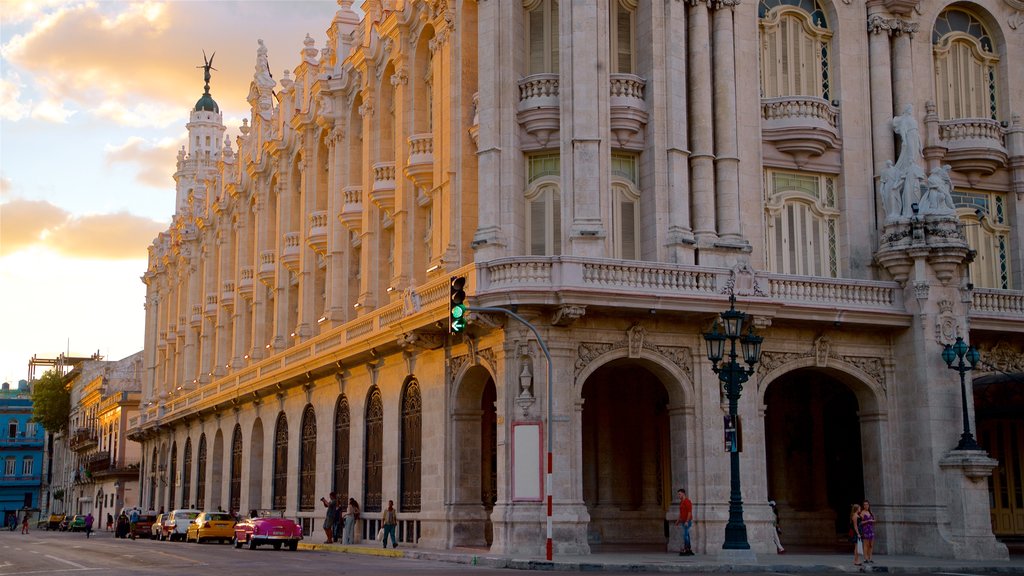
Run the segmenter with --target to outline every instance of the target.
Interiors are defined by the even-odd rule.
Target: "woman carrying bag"
[[[861,533],[861,506],[858,504],[854,504],[851,509],[850,524],[850,532],[851,542],[854,543],[854,565],[858,567],[862,572],[865,570],[860,559],[863,552],[863,543]]]

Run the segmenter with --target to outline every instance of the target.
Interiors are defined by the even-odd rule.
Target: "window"
[[[288,472],[287,468],[288,450],[288,439],[287,420],[285,414],[281,412],[277,420],[275,431],[275,443],[273,467],[273,482],[272,505],[274,510],[285,510],[287,503],[287,488]]]
[[[935,85],[937,110],[941,119],[977,118],[996,119],[998,110],[997,101],[997,66],[999,59],[994,50],[992,39],[985,27],[974,15],[957,8],[948,8],[941,13],[935,24],[932,39],[935,62]]]
[[[34,461],[33,457],[24,457],[22,461],[22,467],[21,476],[32,476],[33,474]]]
[[[302,431],[300,458],[300,489],[299,500],[300,510],[313,510],[315,502],[316,448],[317,436],[315,410],[308,404],[303,414],[301,427]]]
[[[405,512],[420,512],[421,482],[422,407],[418,382],[414,379],[410,379],[406,384],[402,398],[401,417],[401,481],[399,509]]]
[[[638,0],[613,0],[613,5],[610,11],[611,19],[609,30],[611,34],[611,46],[612,70],[618,73],[633,74],[635,69],[635,12]]]
[[[185,446],[183,460],[183,472],[182,491],[183,505],[188,506],[191,499],[191,481],[192,459],[192,446],[191,439],[187,438]]]
[[[1010,230],[1006,213],[1006,201],[1003,194],[977,191],[954,190],[952,196],[959,217],[963,224],[969,247],[977,252],[973,261],[969,265],[971,283],[980,288],[1011,289],[1010,242]]]
[[[527,224],[526,229],[527,253],[531,255],[561,255],[561,206],[560,183],[560,159],[558,154],[546,154],[528,157],[528,188],[525,196],[527,204]]]
[[[552,73],[556,75],[559,71],[559,29],[558,0],[524,0],[524,7],[528,9],[527,22],[527,35],[529,70],[528,74]]]
[[[196,506],[200,509],[205,509],[205,494],[206,478],[207,456],[207,442],[205,434],[202,434],[199,441],[197,471]]]
[[[382,476],[383,454],[383,410],[380,392],[377,387],[373,387],[368,394],[365,421],[365,443],[364,500],[364,512],[380,512],[382,507]]]
[[[760,0],[759,9],[761,44],[761,86],[763,98],[774,98],[788,96],[811,96],[830,100],[829,60],[831,32],[828,28],[823,9],[817,0]]]
[[[640,221],[637,159],[636,155],[612,154],[611,163],[612,181],[611,204],[611,225],[613,241],[613,254],[615,258],[636,260],[640,258],[639,241],[637,235],[640,228]]]
[[[8,437],[12,439],[17,436],[18,424],[16,420],[10,419],[8,425]]]
[[[335,413],[334,446],[334,471],[333,490],[347,499],[348,495],[349,450],[350,430],[350,416],[349,405],[346,397],[342,395],[337,401]]]
[[[176,489],[179,484],[180,480],[178,476],[177,457],[177,451],[176,442],[172,444],[170,458],[170,495],[169,500],[170,504],[170,508],[176,508],[177,506]]]
[[[27,421],[25,427],[25,432],[26,436],[30,437],[34,437],[36,435],[37,431],[36,423],[32,421]]]
[[[766,201],[767,261],[771,271],[786,274],[826,277],[838,277],[838,245],[836,228],[839,212],[836,206],[835,176],[775,171],[768,171],[765,185]]]
[[[240,511],[240,506],[241,475],[242,463],[242,452],[243,448],[241,426],[236,424],[233,434],[231,459],[230,480],[229,507],[231,511]]]
[[[11,456],[6,458],[5,463],[4,476],[14,476],[16,468],[16,461],[15,457]]]

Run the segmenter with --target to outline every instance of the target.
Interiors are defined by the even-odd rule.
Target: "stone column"
[[[233,368],[237,369],[245,365],[252,322],[251,293],[248,299],[241,296],[241,292],[237,290],[240,284],[242,268],[248,267],[252,273],[253,291],[255,291],[259,281],[255,279],[256,271],[252,257],[251,234],[253,227],[251,211],[243,204],[238,213],[235,248],[236,252],[236,299],[233,314],[233,323],[231,364]]]
[[[153,397],[156,379],[158,358],[157,340],[159,333],[158,324],[161,310],[157,276],[151,272],[147,272],[143,277],[143,281],[146,285],[144,351],[144,371],[141,394],[142,405]]]
[[[317,165],[314,161],[315,139],[309,134],[305,134],[303,139],[302,158],[300,162],[299,205],[300,213],[293,218],[297,223],[300,246],[300,258],[298,276],[297,302],[293,304],[298,309],[296,326],[288,327],[289,331],[294,331],[297,337],[289,339],[289,345],[312,338],[318,320],[316,300],[320,297],[316,289],[317,285],[316,278],[320,273],[318,255],[308,244],[310,225],[309,217],[316,209],[316,196],[323,192],[318,189],[319,184],[312,166]]]
[[[867,26],[869,37],[868,41],[869,57],[869,71],[872,149],[877,194],[878,177],[886,165],[886,161],[896,162],[893,133],[891,122],[893,116],[891,67],[890,60],[890,21],[882,13],[882,7],[877,4],[870,5]],[[875,198],[879,206],[883,206],[880,195]],[[885,209],[880,210],[884,217]]]
[[[679,49],[686,46],[686,6],[681,2],[664,3],[664,24],[662,42],[654,42],[655,61],[664,61],[666,65],[663,71],[666,96],[664,102],[668,178],[667,187],[669,218],[666,243],[668,247],[668,262],[693,264],[692,252],[684,249],[695,242],[690,220],[691,189],[689,185],[689,150],[687,104],[687,51]]]
[[[1005,561],[1010,559],[1006,545],[996,540],[992,531],[992,525],[989,514],[980,512],[989,510],[988,478],[999,464],[997,460],[990,458],[985,451],[952,450],[938,463],[945,477],[949,496],[949,530],[952,543],[952,557],[959,559],[1000,560]]]
[[[182,299],[184,309],[181,313],[188,325],[183,327],[185,331],[185,337],[182,364],[182,371],[178,380],[171,383],[172,389],[179,385],[191,387],[199,375],[199,343],[200,329],[193,319],[195,308],[199,308],[199,320],[201,324],[202,300],[198,242],[194,239],[188,241],[191,246],[190,254],[186,266],[188,273],[188,283],[186,297]]]
[[[325,315],[327,319],[321,330],[333,328],[343,323],[346,315],[345,306],[348,285],[346,259],[349,250],[347,230],[340,222],[337,217],[345,207],[341,190],[343,183],[343,143],[344,130],[339,126],[334,126],[329,137],[330,157],[330,165],[328,199],[328,240]],[[336,107],[341,106],[335,102]]]
[[[717,239],[715,212],[716,208],[714,172],[714,134],[712,96],[710,88],[712,84],[709,20],[708,6],[701,1],[690,3],[688,23],[688,37],[689,75],[688,79],[689,93],[690,144],[692,152],[690,156],[690,196],[693,212],[694,235],[698,246],[712,246]]]
[[[282,160],[277,160],[276,167],[278,176],[277,193],[277,217],[276,236],[272,241],[272,245],[277,247],[276,253],[277,257],[276,267],[277,271],[276,280],[273,288],[274,294],[274,319],[272,349],[281,350],[289,346],[293,342],[289,335],[295,326],[289,326],[289,313],[292,307],[298,306],[291,296],[291,273],[284,265],[282,261],[285,248],[285,234],[294,231],[291,227],[292,205],[291,198],[292,194],[288,163]]]
[[[203,232],[203,240],[204,248],[200,253],[201,269],[203,273],[202,287],[199,300],[201,308],[200,313],[203,319],[200,328],[200,339],[201,345],[199,382],[204,383],[210,381],[213,374],[215,355],[216,332],[217,328],[216,305],[218,294],[216,287],[219,262],[218,241],[216,228]],[[209,315],[207,312],[207,298],[213,296],[212,304],[214,308]]]
[[[393,287],[392,296],[397,296],[410,285],[410,280],[415,278],[415,245],[420,243],[416,230],[416,187],[410,179],[403,177],[409,158],[409,137],[414,131],[411,123],[413,102],[412,91],[409,86],[409,74],[407,61],[413,62],[415,54],[408,54],[412,51],[399,52],[397,46],[392,53],[396,68],[389,80],[389,84],[394,87],[393,95],[394,117],[394,153],[396,178],[394,196],[393,231],[393,246],[394,270],[387,287]]]
[[[234,286],[234,265],[231,252],[232,243],[230,237],[235,231],[231,230],[230,217],[225,214],[220,219],[217,240],[219,251],[219,264],[214,283],[214,293],[217,297],[217,311],[214,320],[216,327],[216,340],[214,348],[213,373],[217,376],[225,375],[227,369],[226,366],[230,364],[233,351],[229,339],[232,333],[232,329],[235,304],[227,305],[222,301],[226,282],[231,282]]]
[[[905,19],[895,19],[892,24],[895,35],[892,54],[892,78],[894,89],[895,109],[901,112],[908,105],[914,105],[915,82],[912,55],[912,43],[913,35],[919,30],[919,24]]]
[[[733,27],[734,23],[733,10],[740,0],[719,0],[714,4],[713,27],[713,79],[714,101],[715,181],[717,228],[720,236],[718,244],[736,247],[747,246],[741,235],[739,204],[739,165],[737,136],[737,117],[734,39]]]
[[[268,293],[271,287],[256,279],[260,275],[261,259],[261,254],[272,246],[269,228],[269,216],[267,207],[268,197],[266,185],[263,181],[256,183],[257,197],[252,207],[256,224],[254,239],[255,253],[252,259],[254,266],[254,287],[252,311],[252,328],[251,337],[252,347],[249,353],[251,359],[256,360],[264,357],[268,331],[266,324],[268,316]]]

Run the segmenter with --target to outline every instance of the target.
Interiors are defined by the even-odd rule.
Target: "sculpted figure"
[[[900,170],[896,168],[891,160],[886,160],[886,169],[883,169],[880,176],[879,191],[886,215],[886,222],[898,219],[902,210],[902,191]]]
[[[921,202],[921,213],[947,216],[955,214],[955,207],[951,194],[953,187],[950,175],[951,165],[944,165],[933,170],[927,179],[926,193]]]
[[[899,156],[894,167],[899,175],[902,184],[899,188],[900,201],[901,205],[900,215],[904,217],[913,217],[913,204],[918,203],[921,197],[921,185],[927,176],[919,162],[922,156],[920,134],[917,122],[913,115],[912,105],[907,105],[902,114],[893,118],[892,123],[893,130],[901,139],[901,146]]]

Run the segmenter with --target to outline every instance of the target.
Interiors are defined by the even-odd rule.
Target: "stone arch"
[[[448,546],[489,546],[493,541],[493,529],[490,514],[502,491],[498,484],[497,409],[497,386],[491,371],[483,365],[467,363],[455,371],[449,414],[451,433],[448,448],[452,464],[449,468],[448,485],[451,504],[449,508],[453,521],[448,524]]]
[[[588,378],[601,368],[613,362],[625,359],[635,360],[659,378],[668,393],[670,405],[677,406],[690,402],[694,395],[694,387],[692,377],[692,353],[688,347],[671,347],[670,350],[674,358],[656,350],[644,348],[632,354],[623,343],[622,347],[611,347],[595,356],[578,371],[575,380],[575,401],[581,401],[582,389]],[[583,350],[579,361],[583,361]]]
[[[348,400],[345,394],[340,394],[335,406],[333,439],[334,449],[332,489],[336,492],[343,502],[347,502],[350,493],[349,480],[351,445],[351,411]]]
[[[399,509],[404,512],[419,512],[421,508],[422,456],[422,423],[423,419],[422,400],[419,383],[416,377],[409,375],[403,384],[400,402],[401,433],[400,440],[400,486]]]
[[[247,482],[249,489],[247,507],[252,509],[265,507],[262,500],[264,477],[264,432],[261,418],[257,417],[252,426],[252,431],[250,439],[249,469]]]
[[[208,446],[206,433],[201,433],[198,445],[197,463],[196,465],[197,475],[195,504],[200,509],[205,509],[207,500],[206,496],[208,460]]]
[[[223,488],[224,445],[223,431],[218,427],[214,436],[213,451],[212,457],[210,462],[211,474],[211,486],[210,509],[218,509],[222,508]]]

